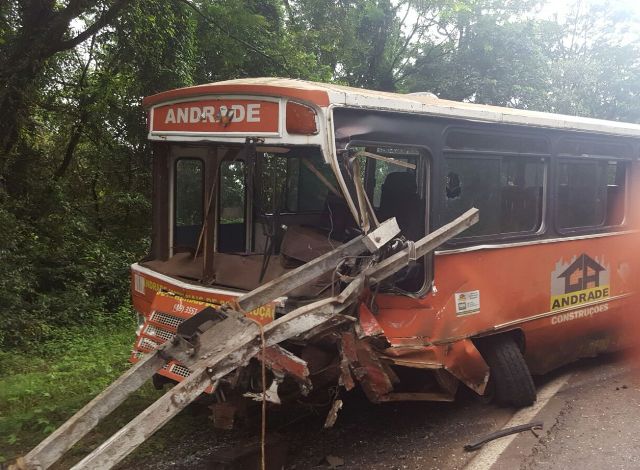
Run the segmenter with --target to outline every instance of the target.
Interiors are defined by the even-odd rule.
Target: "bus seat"
[[[380,203],[380,207],[378,211],[378,216],[381,222],[395,216],[402,233],[409,239],[412,240],[418,240],[424,233],[423,220],[423,206],[420,198],[417,192],[417,188],[415,178],[415,174],[411,172],[392,172],[387,175],[381,189]]]

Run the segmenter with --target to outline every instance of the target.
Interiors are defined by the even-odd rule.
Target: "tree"
[[[304,0],[294,1],[286,0],[285,4],[287,15],[287,28],[299,48],[313,53],[317,62],[329,70],[334,81],[352,86],[387,91],[395,91],[397,86],[396,73],[411,49],[412,41],[416,39],[418,31],[425,28],[423,19],[417,16],[413,24],[409,18],[413,12],[411,1],[367,0],[336,2],[325,0]],[[405,32],[405,28],[411,28],[410,32]]]
[[[103,1],[71,0],[63,8],[55,0],[30,0],[21,2],[13,1],[7,2],[2,9],[3,17],[0,41],[0,107],[3,111],[3,118],[0,122],[0,149],[5,155],[10,152],[17,141],[22,124],[29,115],[33,105],[32,98],[37,81],[42,78],[48,60],[59,52],[71,50],[115,20],[128,1],[124,0]],[[71,25],[86,17],[93,17],[91,24],[79,32],[74,31]]]
[[[0,3],[0,166],[0,310],[11,313],[0,318],[0,345],[21,345],[73,323],[91,321],[119,308],[127,299],[128,265],[146,253],[150,229],[151,157],[142,97],[176,87],[240,77],[284,76],[332,82],[387,91],[432,91],[444,98],[635,121],[640,109],[640,40],[624,31],[637,26],[637,20],[610,9],[587,10],[583,5],[564,20],[542,20],[532,12],[538,3],[533,0],[177,0],[7,0]]]
[[[582,1],[577,1],[561,25],[564,34],[556,40],[549,77],[549,87],[545,95],[546,103],[540,103],[540,108],[553,112],[636,122],[640,121],[640,42],[634,33],[638,26],[638,18],[622,8],[612,8],[607,5],[592,4]]]

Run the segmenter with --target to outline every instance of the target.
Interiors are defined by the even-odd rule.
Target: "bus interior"
[[[311,146],[269,147],[248,143],[243,146],[213,146],[173,145],[167,155],[169,191],[157,190],[155,196],[157,205],[166,208],[170,216],[156,226],[155,231],[168,232],[168,250],[154,249],[152,256],[141,264],[158,272],[190,282],[240,291],[251,290],[327,252],[361,234],[363,224],[373,225],[395,216],[405,238],[415,241],[425,233],[425,218],[414,214],[425,214],[424,179],[416,177],[424,164],[418,152],[411,149],[356,147],[344,152],[340,169],[354,200],[361,201],[369,220],[356,221],[343,195],[332,167],[325,162],[320,148]],[[291,293],[290,298],[303,300],[331,294],[339,269]],[[423,261],[411,266],[394,281],[394,288],[416,292],[425,285]]]

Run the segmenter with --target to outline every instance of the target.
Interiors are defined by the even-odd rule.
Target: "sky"
[[[582,8],[586,8],[590,5],[599,6],[620,11],[620,12],[640,17],[640,0],[558,0],[547,0],[541,9],[539,15],[544,18],[552,19],[556,14],[560,20],[571,12],[574,5],[580,3]]]
[[[597,8],[603,8],[611,12],[615,13],[620,22],[620,26],[615,34],[619,36],[620,44],[632,42],[637,42],[640,38],[640,30],[636,27],[640,22],[640,0],[562,0],[558,1],[548,0],[546,2],[535,15],[540,18],[553,20],[556,18],[559,23],[563,23],[567,15],[575,14],[575,6],[579,5],[582,12],[589,11],[592,7]]]

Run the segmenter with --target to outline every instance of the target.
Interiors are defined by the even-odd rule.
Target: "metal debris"
[[[491,441],[499,438],[529,430],[543,430],[543,422],[538,421],[530,423],[506,428],[489,434],[476,442],[464,446],[464,450],[468,452],[475,451],[479,449],[487,443]]]
[[[329,428],[333,427],[337,419],[338,413],[343,407],[343,401],[337,398],[333,403],[331,408],[328,414],[324,424],[324,428]]]

